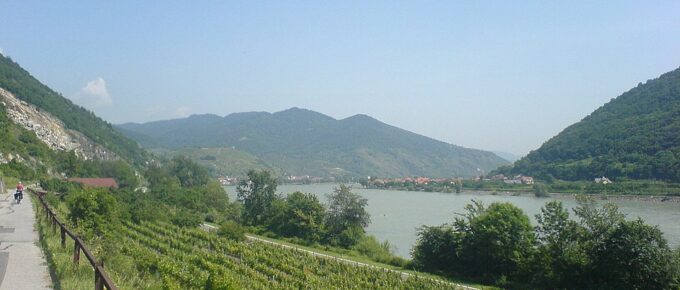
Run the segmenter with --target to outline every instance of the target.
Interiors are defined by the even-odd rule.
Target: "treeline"
[[[478,191],[526,193],[536,193],[537,187],[539,187],[546,193],[595,194],[640,195],[664,195],[669,196],[676,195],[680,195],[680,183],[673,183],[656,180],[630,180],[620,179],[614,183],[608,184],[596,183],[592,180],[582,181],[568,181],[552,179],[536,181],[536,184],[516,184],[506,183],[502,180],[478,180],[461,179],[457,180],[444,182],[432,182],[419,184],[414,182],[388,182],[381,184],[369,183],[362,179],[360,183],[367,188],[394,190],[419,191],[430,192],[459,193],[463,191]]]
[[[466,212],[450,224],[420,228],[418,235],[418,240],[413,250],[413,264],[420,269],[446,275],[468,277],[505,287],[521,289],[675,289],[680,286],[680,250],[672,251],[659,228],[645,224],[642,220],[626,220],[613,203],[598,208],[594,200],[581,195],[578,207],[574,209],[576,220],[570,219],[570,214],[558,200],[547,203],[536,217],[538,225],[532,226],[527,215],[513,204],[495,202],[488,206],[476,201],[466,206]]]
[[[675,148],[668,150],[662,150],[650,155],[635,152],[622,154],[615,156],[602,156],[592,157],[582,160],[574,159],[567,162],[556,161],[551,156],[529,156],[516,162],[511,166],[502,167],[493,172],[503,174],[524,174],[533,175],[542,179],[559,179],[572,181],[579,180],[591,180],[595,177],[606,176],[614,180],[639,179],[655,179],[673,182],[680,182],[680,148]]]
[[[292,238],[294,242],[311,245],[323,245],[351,250],[377,261],[405,266],[406,260],[391,255],[391,247],[388,242],[380,243],[373,237],[366,235],[365,228],[370,222],[370,215],[366,210],[367,200],[356,193],[352,192],[350,187],[342,184],[330,194],[328,204],[322,204],[315,195],[310,193],[294,192],[284,196],[276,195],[277,181],[268,171],[249,171],[246,179],[242,180],[237,187],[238,199],[242,206],[241,219],[244,225],[254,227],[257,232],[264,233],[268,232],[280,237]]]
[[[136,187],[138,180],[122,183],[120,188],[93,188],[55,178],[43,178],[39,184],[45,189],[59,194],[47,194],[47,200],[54,208],[61,209],[61,212],[88,244],[94,245],[98,251],[104,250],[105,254],[115,258],[119,253],[120,249],[109,242],[101,241],[111,241],[115,232],[119,230],[122,223],[130,221],[137,222],[146,221],[172,223],[179,226],[195,227],[205,221],[210,221],[218,223],[236,218],[237,206],[230,202],[224,190],[217,182],[210,179],[206,170],[183,156],[149,165],[143,172],[146,186]],[[125,175],[132,181],[135,175],[131,167],[121,162],[80,161],[72,160],[78,170],[82,170],[86,175],[98,172],[107,172],[106,176],[126,181]]]

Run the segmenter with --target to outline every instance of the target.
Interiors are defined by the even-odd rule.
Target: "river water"
[[[473,199],[479,200],[487,204],[496,201],[512,203],[525,211],[535,226],[534,215],[538,214],[545,203],[551,200],[561,200],[566,208],[572,208],[576,206],[576,202],[573,197],[566,195],[561,195],[548,198],[538,198],[528,195],[517,196],[501,195],[493,195],[489,193],[475,192],[451,193],[417,192],[386,190],[364,189],[357,185],[353,187],[353,191],[365,197],[368,201],[367,209],[371,216],[371,222],[367,229],[368,233],[375,236],[381,241],[388,240],[395,248],[395,253],[400,256],[409,258],[411,249],[416,240],[417,228],[423,225],[431,226],[451,222],[458,213],[462,213],[465,205]],[[642,218],[647,224],[658,225],[668,240],[671,247],[680,246],[680,203],[674,202],[654,202],[634,200],[619,200],[610,202],[616,203],[628,219]],[[310,185],[281,185],[277,188],[277,192],[285,194],[297,191],[316,194],[322,202],[326,202],[326,196],[338,185],[332,184],[312,184]],[[235,200],[236,196],[235,187],[229,186],[225,188],[231,200]],[[570,211],[572,218],[574,212]]]

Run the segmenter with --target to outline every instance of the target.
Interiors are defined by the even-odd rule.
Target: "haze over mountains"
[[[339,120],[317,112],[298,108],[273,113],[259,112],[235,113],[222,117],[214,115],[195,115],[187,118],[138,124],[130,123],[116,126],[126,135],[148,148],[164,148],[176,150],[184,148],[222,148],[227,147],[250,154],[290,175],[335,176],[378,176],[383,177],[424,176],[443,177],[460,176],[467,177],[490,171],[509,162],[490,152],[456,146],[388,125],[366,115],[357,115]]]
[[[680,178],[680,67],[657,78],[638,85],[599,108],[579,122],[568,127],[556,136],[544,143],[541,147],[515,163],[514,167],[501,169],[499,172],[536,175],[544,179],[556,178],[566,180],[591,180],[595,177],[604,176],[616,179],[656,179],[679,182]]]

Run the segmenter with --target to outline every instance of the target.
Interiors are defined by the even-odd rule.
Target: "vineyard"
[[[197,229],[187,229],[168,224],[144,223],[139,224],[131,223],[124,223],[122,235],[121,247],[123,254],[134,258],[137,271],[162,277],[163,289],[454,289],[456,285],[427,278],[412,276],[379,268],[359,267],[344,262],[326,258],[315,257],[308,253],[283,248],[259,242],[237,242],[221,238],[212,233]]]

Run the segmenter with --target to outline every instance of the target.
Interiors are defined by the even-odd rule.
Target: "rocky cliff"
[[[99,145],[92,141],[81,133],[77,131],[66,128],[61,120],[42,110],[15,97],[12,93],[0,88],[0,104],[5,107],[8,115],[12,121],[28,130],[33,131],[40,140],[53,150],[68,151],[72,151],[79,157],[85,159],[92,159],[111,160],[119,158],[114,153]],[[9,160],[14,159],[9,156],[1,157],[0,158]]]

